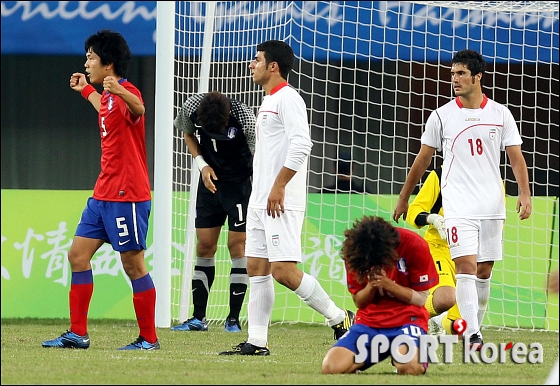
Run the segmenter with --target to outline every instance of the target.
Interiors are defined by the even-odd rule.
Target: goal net
[[[174,117],[187,98],[196,93],[217,90],[250,106],[257,112],[263,97],[262,88],[253,84],[248,65],[256,53],[256,44],[271,39],[283,40],[291,44],[296,56],[295,66],[287,81],[300,92],[307,104],[313,147],[309,162],[309,197],[302,238],[303,250],[301,269],[316,277],[338,306],[356,310],[345,284],[345,275],[340,253],[344,230],[363,215],[378,215],[390,220],[400,190],[420,146],[420,137],[430,112],[453,98],[450,82],[450,60],[456,51],[467,48],[481,52],[488,64],[483,86],[487,96],[508,106],[515,118],[524,141],[522,148],[529,169],[534,209],[530,220],[519,221],[516,211],[517,185],[504,154],[502,169],[507,195],[507,218],[504,231],[504,260],[496,264],[492,279],[491,298],[483,326],[558,330],[558,298],[546,292],[547,273],[558,267],[558,104],[558,4],[550,1],[426,1],[422,2],[318,1],[221,2],[175,2],[174,31],[174,61],[173,89]],[[174,129],[172,183],[171,318],[174,324],[192,316],[191,280],[196,257],[194,222],[194,208],[198,171],[180,133]],[[231,262],[227,248],[227,223],[222,230],[216,255],[216,276],[209,298],[207,316],[211,323],[222,324],[229,311],[229,275]],[[324,318],[304,304],[295,294],[277,284],[272,323],[325,323]],[[350,169],[352,182],[366,192],[322,192],[324,188],[334,183],[338,173]],[[429,170],[441,164],[441,153],[437,153]],[[241,312],[241,322],[246,323],[246,304]],[[401,220],[398,225],[413,229]]]

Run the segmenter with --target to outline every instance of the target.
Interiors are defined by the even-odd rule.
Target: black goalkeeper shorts
[[[246,219],[248,203],[252,188],[251,178],[247,177],[245,180],[233,182],[223,182],[219,180],[214,181],[217,190],[214,194],[206,188],[201,180],[199,180],[196,203],[196,209],[195,228],[212,228],[225,225],[226,216],[228,219],[228,226],[230,231],[241,232],[245,232],[246,228]]]

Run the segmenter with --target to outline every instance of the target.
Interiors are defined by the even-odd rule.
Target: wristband
[[[195,157],[195,160],[198,166],[200,172],[205,166],[209,166],[208,165],[204,159],[202,155],[199,155]]]
[[[414,221],[416,225],[420,227],[424,226],[428,224],[427,217],[428,217],[428,213],[426,212],[422,212],[418,214]]]
[[[96,92],[96,90],[94,86],[90,84],[89,84],[83,88],[81,92],[81,94],[87,101],[92,92]]]

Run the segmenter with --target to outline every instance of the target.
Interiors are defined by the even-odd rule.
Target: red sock
[[[72,284],[69,293],[70,323],[71,324],[70,331],[82,336],[86,334],[88,330],[87,326],[89,306],[93,291],[93,283],[87,284]]]
[[[156,293],[155,288],[153,287],[149,289],[141,292],[135,292],[133,296],[133,302],[138,324],[140,330],[140,334],[148,343],[154,343],[157,341],[157,337],[155,325],[155,315]]]

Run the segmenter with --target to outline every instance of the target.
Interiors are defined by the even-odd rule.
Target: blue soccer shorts
[[[87,238],[99,239],[111,244],[114,250],[118,252],[124,252],[132,250],[144,250],[147,248],[146,243],[148,228],[148,222],[151,210],[151,200],[140,202],[117,202],[101,201],[90,197],[84,210],[76,230],[75,235]]]
[[[390,328],[373,328],[360,324],[354,324],[345,335],[336,342],[332,347],[344,347],[357,355],[361,352],[358,347],[358,339],[362,336],[367,336],[365,343],[365,347],[368,353],[367,358],[364,362],[364,364],[359,370],[363,371],[375,364],[381,362],[391,356],[390,348],[382,352],[378,352],[378,361],[372,361],[371,350],[371,345],[372,339],[378,335],[384,335],[388,340],[389,346],[397,336],[405,335],[409,336],[417,347],[419,347],[419,335],[426,335],[425,331],[417,325],[411,324],[404,325],[400,327]],[[428,363],[423,363],[424,368],[427,368]]]

